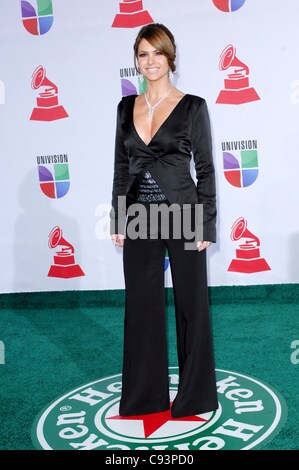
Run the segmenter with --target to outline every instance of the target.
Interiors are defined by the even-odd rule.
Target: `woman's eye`
[[[158,51],[157,50],[156,55],[160,55],[159,56],[164,54],[160,51]]]
[[[140,53],[139,56],[140,57],[145,57],[145,54],[144,53]]]

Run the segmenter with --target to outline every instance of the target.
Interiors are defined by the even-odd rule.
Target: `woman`
[[[142,27],[137,36],[134,46],[135,65],[147,83],[146,91],[141,95],[124,97],[118,105],[111,219],[111,234],[115,245],[124,248],[123,257],[126,294],[122,391],[119,414],[123,416],[130,416],[165,411],[171,407],[171,417],[178,418],[216,410],[218,406],[213,351],[210,325],[206,268],[206,249],[215,239],[216,202],[210,126],[206,103],[203,98],[181,92],[171,84],[169,76],[175,69],[176,45],[172,33],[162,24],[154,23]],[[164,263],[166,248],[169,255],[175,301],[179,379],[178,393],[171,405],[169,397],[167,343],[164,297]],[[153,227],[148,215],[153,207],[168,206],[176,204],[182,214],[184,205],[191,207],[192,228],[196,227],[194,206],[203,204],[203,236],[193,242],[196,249],[186,249],[186,236],[175,234],[174,212],[169,211],[168,220],[170,228],[168,237],[163,235],[161,221]],[[134,211],[130,213],[130,205],[135,202],[143,205],[146,210],[146,236],[132,236],[128,229],[130,222],[134,221]],[[195,163],[197,186],[191,176],[190,169],[191,156]]]

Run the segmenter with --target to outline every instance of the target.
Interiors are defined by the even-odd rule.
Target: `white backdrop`
[[[299,57],[298,0],[146,0],[141,1],[93,0],[44,0],[38,1],[0,0],[0,77],[1,239],[0,292],[120,289],[124,288],[121,250],[112,246],[107,229],[111,195],[116,107],[123,93],[140,92],[133,62],[133,42],[143,21],[164,23],[175,35],[178,51],[175,85],[182,91],[204,97],[208,104],[212,125],[218,196],[218,242],[208,250],[210,286],[299,283],[299,229],[297,204],[299,163]],[[230,44],[236,55],[224,62],[225,70],[219,68],[221,53]],[[31,85],[32,74],[41,65],[47,73],[36,78],[34,90]],[[252,152],[241,152],[242,141],[256,144]],[[231,227],[240,218],[244,219],[235,232],[236,240],[231,239]],[[224,104],[216,102],[221,89],[226,89]],[[165,270],[166,285],[171,286],[170,267]],[[60,228],[51,239],[52,248],[48,245],[50,233],[55,226]],[[118,23],[112,26],[116,15],[129,9],[133,11],[116,18]],[[242,175],[241,182],[228,182],[236,175]],[[224,167],[223,152],[228,152],[229,160]],[[234,167],[232,177],[227,164]],[[227,92],[234,82],[235,90]],[[30,118],[35,107],[35,119]]]

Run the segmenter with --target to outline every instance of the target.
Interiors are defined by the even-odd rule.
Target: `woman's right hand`
[[[113,234],[111,237],[113,242],[115,246],[123,247],[124,243],[124,235],[122,234]]]

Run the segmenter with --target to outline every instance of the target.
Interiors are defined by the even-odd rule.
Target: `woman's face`
[[[142,39],[139,44],[137,57],[139,70],[146,79],[151,80],[157,80],[167,75],[168,75],[169,69],[168,61],[165,55],[154,47],[146,40]]]

